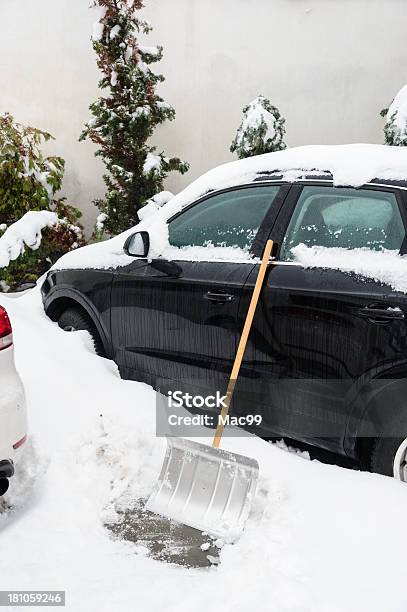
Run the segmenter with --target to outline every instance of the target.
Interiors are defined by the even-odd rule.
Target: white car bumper
[[[0,351],[0,461],[11,461],[15,463],[24,446],[24,441],[27,434],[27,417],[25,396],[23,386],[20,378],[15,368],[14,361],[13,346]]]

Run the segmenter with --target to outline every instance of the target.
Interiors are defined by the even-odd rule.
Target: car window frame
[[[255,189],[259,187],[278,187],[279,190],[275,197],[270,203],[269,207],[264,216],[256,235],[253,240],[251,247],[248,253],[252,257],[261,257],[270,231],[279,215],[282,208],[291,190],[291,184],[283,181],[270,181],[266,180],[253,182],[241,185],[237,185],[219,190],[215,190],[208,192],[175,214],[166,221],[168,228],[171,222],[192,208],[210,199],[210,198],[235,191],[241,191],[247,189]],[[252,260],[248,257],[248,261]]]
[[[300,266],[300,263],[280,260],[281,247],[289,225],[301,195],[304,187],[325,187],[328,189],[341,189],[341,186],[335,186],[332,180],[308,180],[304,181],[299,181],[292,185],[289,193],[270,233],[269,236],[276,243],[275,258],[275,263]],[[395,196],[401,219],[404,226],[405,234],[399,253],[401,255],[407,254],[407,192],[406,188],[377,183],[370,183],[360,186],[360,189],[393,193]],[[348,189],[353,187],[344,185],[343,187]]]

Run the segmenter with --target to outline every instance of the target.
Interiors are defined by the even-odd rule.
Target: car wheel
[[[403,438],[396,438],[384,437],[378,439],[375,443],[371,457],[371,471],[389,476],[393,476],[403,482],[407,482],[407,439]]]
[[[59,327],[65,331],[69,332],[83,330],[88,331],[92,338],[97,355],[104,357],[105,355],[103,344],[94,324],[86,313],[79,308],[71,307],[62,313],[58,320]]]

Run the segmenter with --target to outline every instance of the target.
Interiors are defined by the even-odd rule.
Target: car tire
[[[407,439],[403,438],[382,437],[377,439],[374,445],[371,456],[370,467],[372,472],[394,477],[404,482],[407,482]]]
[[[59,317],[58,322],[59,327],[65,331],[69,332],[83,330],[88,331],[92,338],[96,354],[103,357],[105,356],[105,352],[103,344],[94,324],[86,313],[82,310],[78,308],[72,307],[64,311]]]

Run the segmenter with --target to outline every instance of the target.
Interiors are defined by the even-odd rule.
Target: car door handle
[[[398,308],[384,307],[383,308],[377,307],[369,307],[369,306],[357,310],[357,315],[373,320],[382,321],[401,320],[405,318],[403,311]]]
[[[216,292],[208,291],[203,297],[205,299],[215,303],[228,303],[233,301],[236,299],[236,295],[230,294],[220,292]]]

